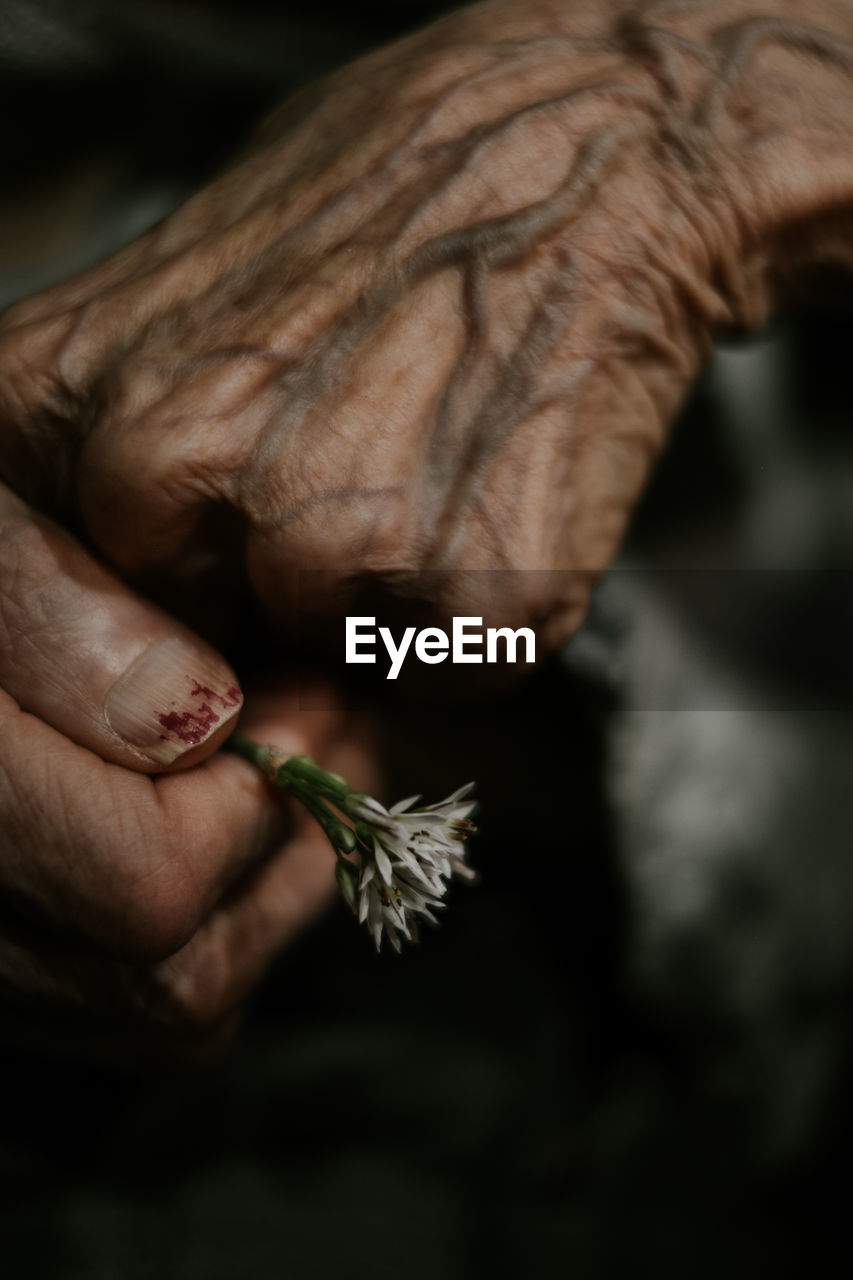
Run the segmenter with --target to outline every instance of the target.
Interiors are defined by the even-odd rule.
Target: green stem
[[[240,733],[235,732],[230,735],[225,744],[226,749],[230,750],[248,760],[264,772],[268,773],[269,753],[269,748],[251,740]]]
[[[341,796],[349,794],[350,790],[345,780],[323,770],[309,757],[296,755],[289,758],[274,771],[273,784],[287,791],[301,803],[322,828],[337,856],[353,852],[357,843],[356,836],[352,829],[326,806],[323,796],[340,803]],[[233,733],[227,741],[226,747],[253,763],[269,778],[271,773],[271,755],[275,755],[275,749],[260,744],[238,733]]]
[[[356,844],[355,833],[344,823],[306,786],[296,781],[286,788],[307,810],[321,826],[336,854],[340,856],[345,852],[352,852]]]
[[[303,781],[316,793],[322,795],[339,806],[350,794],[352,790],[346,780],[318,766],[312,758],[306,755],[293,755],[286,761],[281,770],[286,774],[288,782],[292,779]]]

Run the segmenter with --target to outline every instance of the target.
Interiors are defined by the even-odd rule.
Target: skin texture
[[[0,322],[0,473],[9,489],[3,511],[20,499],[77,530],[122,579],[193,581],[220,600],[246,582],[285,626],[297,605],[345,613],[365,583],[426,604],[438,620],[460,613],[539,628],[539,653],[563,641],[582,618],[590,585],[611,559],[670,422],[718,332],[758,328],[801,270],[825,261],[853,265],[852,6],[842,0],[810,6],[807,24],[794,1],[649,4],[503,1],[472,6],[335,74],[282,106],[229,169],[159,226],[92,271],[13,307]],[[141,948],[183,956],[146,972],[171,973],[217,935],[217,893],[270,837],[237,837],[198,886],[169,840],[155,870],[125,859],[122,832],[173,793],[187,803],[176,829],[203,832],[207,782],[227,771],[251,788],[239,761],[212,759],[180,779],[133,776],[145,763],[113,756],[98,713],[85,734],[62,693],[37,706],[33,690],[53,667],[37,650],[16,692],[38,720],[10,741],[0,881],[66,928],[57,901],[70,863],[88,886],[70,908],[76,926],[95,948],[113,947],[129,911]],[[77,793],[108,769],[108,809],[89,812],[80,835],[65,800],[42,777],[53,752],[66,753]],[[7,580],[17,636],[28,636],[36,596],[13,562]],[[232,961],[222,989],[241,993],[261,967]],[[197,886],[185,917],[174,878]],[[6,656],[0,680],[14,685],[17,659]],[[266,831],[259,794],[250,824]],[[43,793],[38,819],[21,799]],[[58,864],[43,852],[59,843],[67,850]],[[70,649],[83,652],[86,626],[79,627]],[[16,960],[9,981],[28,991]]]
[[[4,1037],[110,1057],[193,1055],[222,1044],[233,1028],[239,1007],[276,953],[293,940],[335,897],[334,858],[321,831],[294,802],[269,788],[259,771],[238,757],[220,751],[192,769],[153,777],[108,763],[66,739],[4,695],[0,701],[0,840],[4,852],[0,992]],[[301,711],[295,687],[276,680],[254,691],[244,721],[246,731],[291,751],[313,753],[367,786],[377,785],[365,744],[367,737],[324,690],[318,711]]]

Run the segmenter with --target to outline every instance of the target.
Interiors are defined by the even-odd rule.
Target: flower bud
[[[357,904],[358,880],[358,872],[354,866],[342,858],[338,858],[335,871],[336,879],[344,899],[351,910],[355,911]]]

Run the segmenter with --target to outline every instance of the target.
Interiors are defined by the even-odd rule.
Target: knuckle
[[[167,877],[161,877],[157,888],[136,886],[133,892],[126,897],[122,909],[116,904],[113,917],[117,928],[116,942],[128,956],[138,961],[154,962],[175,955],[191,940],[201,921],[195,894],[180,883],[175,883]]]
[[[79,465],[82,484],[118,485],[129,492],[160,495],[180,506],[193,505],[201,498],[221,496],[239,463],[240,432],[234,430],[232,420],[215,386],[196,386],[190,398],[185,389],[175,389],[173,375],[153,361],[130,359],[100,395],[98,415],[82,451]]]
[[[112,366],[100,385],[99,396],[102,408],[101,419],[109,422],[111,427],[147,420],[160,423],[168,414],[161,409],[175,383],[178,372],[174,362],[166,358],[157,358],[147,350],[137,348],[124,353],[119,361]]]
[[[231,990],[231,984],[221,965],[206,951],[204,955],[191,954],[191,949],[159,964],[149,971],[147,987],[144,994],[142,1011],[146,1019],[182,1039],[202,1043],[219,1039],[224,1029],[233,1024],[236,1007]]]
[[[170,431],[171,418],[154,409],[135,421],[110,424],[105,419],[88,437],[77,459],[76,493],[80,511],[92,538],[113,561],[128,571],[163,563],[181,548],[205,510],[222,501],[222,487],[213,457],[195,455],[191,442],[183,439],[180,430]]]
[[[68,429],[79,419],[83,402],[79,389],[72,385],[63,371],[61,355],[66,328],[63,318],[30,324],[24,323],[22,314],[20,323],[5,320],[0,328],[0,418],[9,432],[2,467],[3,479],[42,506],[51,506],[65,494],[68,486],[74,432]]]

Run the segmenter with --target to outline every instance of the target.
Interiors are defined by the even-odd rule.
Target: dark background
[[[205,1069],[137,1073],[2,1048],[0,1252],[9,1275],[76,1280],[452,1277],[785,1276],[840,1263],[850,1254],[851,1032],[853,1028],[853,743],[850,732],[851,555],[853,538],[849,281],[821,280],[814,302],[792,310],[755,344],[716,352],[647,494],[620,562],[599,589],[589,621],[563,654],[514,691],[460,711],[392,703],[383,716],[400,795],[425,788],[434,799],[470,775],[480,780],[483,835],[473,851],[483,884],[455,889],[443,927],[402,957],[376,957],[341,909],[281,960],[256,997],[231,1051]],[[241,141],[253,120],[286,90],[440,6],[240,3],[0,3],[0,102],[6,122],[0,207],[0,304],[96,260],[169,210]]]

